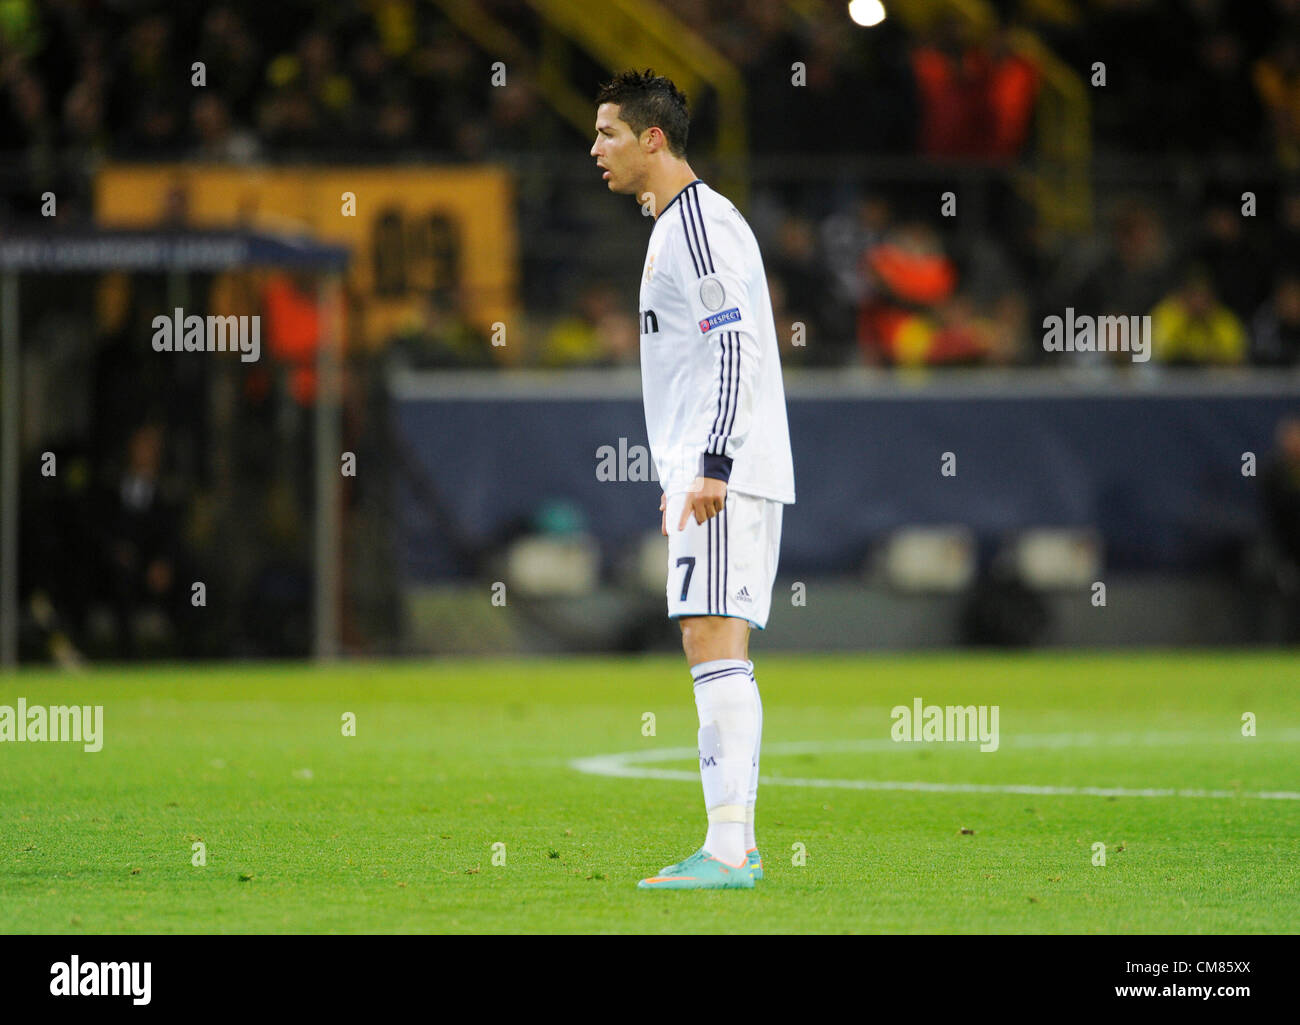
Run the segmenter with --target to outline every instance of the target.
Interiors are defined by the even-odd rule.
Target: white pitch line
[[[1223,789],[1088,787],[1012,784],[936,783],[917,781],[889,781],[761,776],[759,782],[766,785],[882,791],[902,791],[948,793],[988,793],[1057,796],[1225,798],[1229,799],[1300,800],[1300,792],[1286,791],[1249,792]],[[643,763],[690,760],[699,756],[695,748],[668,748],[641,752],[628,752],[575,759],[568,764],[578,772],[610,777],[654,779],[699,782],[698,771],[648,768]],[[1121,735],[1063,734],[1019,737],[1012,747],[1121,746],[1230,742],[1235,738],[1208,737],[1203,734],[1125,734]],[[766,754],[779,755],[834,752],[865,752],[897,749],[902,742],[873,739],[856,741],[794,742],[765,745]],[[1300,729],[1275,732],[1272,739],[1293,742],[1300,740]]]

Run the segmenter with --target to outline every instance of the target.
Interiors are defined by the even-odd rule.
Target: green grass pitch
[[[1292,654],[1187,653],[894,656],[772,656],[753,653],[765,708],[763,775],[772,779],[759,791],[758,836],[768,875],[755,891],[643,892],[634,884],[698,847],[706,824],[692,750],[697,726],[690,679],[681,657],[562,659],[96,669],[80,677],[31,670],[0,679],[0,705],[103,704],[104,744],[97,754],[70,743],[0,743],[0,931],[25,933],[282,932],[589,932],[1294,933],[1300,930],[1300,658]],[[967,743],[891,743],[889,710],[919,697],[929,704],[997,704],[1001,747],[989,754]],[[600,754],[631,772],[667,770],[670,778],[583,774],[572,761]],[[1121,789],[1125,793],[1007,792],[1012,787]],[[1130,795],[1129,791],[1228,791],[1234,796]],[[952,789],[877,789],[878,782],[936,784]],[[1255,714],[1257,736],[1242,737],[1242,714]],[[196,841],[206,846],[206,866],[191,864]],[[344,713],[356,715],[356,736],[343,736]],[[1106,865],[1093,865],[1095,843],[1106,844]]]

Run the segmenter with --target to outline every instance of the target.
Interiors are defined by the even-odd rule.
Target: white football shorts
[[[688,493],[681,492],[667,496],[665,525],[668,532],[668,568],[666,593],[669,617],[720,615],[746,619],[756,628],[765,630],[778,563],[783,510],[781,502],[728,491],[724,510],[699,525],[692,514],[680,533],[677,528]]]

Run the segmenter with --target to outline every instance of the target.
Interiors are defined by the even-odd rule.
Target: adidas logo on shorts
[[[751,602],[752,599],[748,592],[746,587],[742,587],[735,595],[735,599],[738,601],[747,602]]]

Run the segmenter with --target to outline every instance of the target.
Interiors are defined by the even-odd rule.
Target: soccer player
[[[752,888],[763,872],[753,832],[763,711],[747,647],[751,627],[765,629],[778,562],[783,505],[795,502],[793,471],[777,338],[761,255],[750,227],[731,202],[697,178],[685,159],[689,120],[686,98],[669,79],[646,72],[625,71],[600,88],[597,98],[596,140],[591,150],[611,192],[630,194],[654,217],[640,288],[640,342],[644,405],[650,449],[661,484],[661,530],[668,539],[667,615],[678,620],[699,718],[698,749],[708,825],[703,845],[695,853],[638,884],[647,889]]]

